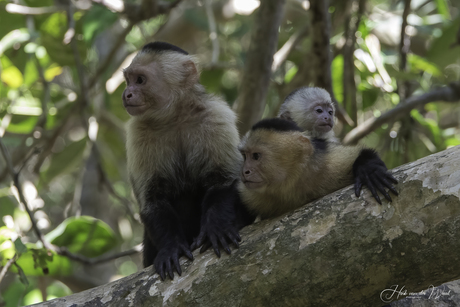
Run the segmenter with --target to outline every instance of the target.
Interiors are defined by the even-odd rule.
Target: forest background
[[[133,56],[145,43],[157,40],[170,42],[194,54],[201,67],[201,82],[208,91],[224,97],[239,115],[239,129],[242,134],[261,117],[274,117],[285,96],[299,86],[320,86],[329,90],[338,105],[335,133],[346,144],[360,143],[377,149],[387,166],[391,168],[460,144],[460,108],[458,104],[460,93],[460,1],[449,0],[357,0],[333,1],[269,0],[265,1],[245,0],[122,1],[108,0],[26,0],[8,1],[0,0],[0,281],[0,306],[26,305],[88,289],[136,272],[142,268],[139,254],[142,231],[137,208],[127,179],[124,124],[129,118],[120,101],[124,85],[121,69],[128,66]]]

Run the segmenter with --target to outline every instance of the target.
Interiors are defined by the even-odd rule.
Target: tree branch
[[[11,259],[10,258],[0,272],[0,285],[2,281],[7,272],[11,266],[12,266],[16,259],[16,255],[14,255]]]
[[[448,86],[442,88],[436,89],[422,95],[409,97],[404,103],[399,104],[394,108],[378,117],[373,117],[367,120],[362,124],[355,128],[346,135],[343,140],[343,144],[349,145],[351,144],[355,144],[361,139],[382,125],[390,121],[394,121],[402,118],[406,115],[413,109],[424,105],[431,102],[443,101],[448,102],[456,102],[460,101],[460,82],[452,83]]]
[[[210,251],[200,255],[198,250],[194,252],[195,261],[182,259],[183,273],[172,280],[160,281],[152,267],[117,281],[73,295],[38,304],[37,307],[79,304],[89,306],[188,306],[308,306],[381,306],[389,303],[381,300],[381,293],[395,284],[404,285],[408,292],[416,292],[460,277],[460,264],[456,251],[460,249],[460,205],[458,183],[460,172],[460,146],[450,149],[397,168],[392,172],[400,181],[398,188],[400,195],[391,203],[377,204],[368,191],[357,199],[352,187],[345,188],[276,219],[266,220],[243,229],[241,246],[230,255],[224,255],[219,259]]]

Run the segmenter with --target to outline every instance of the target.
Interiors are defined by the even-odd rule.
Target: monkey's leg
[[[388,170],[385,164],[379,157],[375,151],[371,149],[363,149],[353,164],[353,173],[355,180],[355,193],[358,198],[363,184],[367,185],[372,194],[379,204],[382,204],[376,190],[380,191],[384,195],[387,200],[391,202],[392,200],[390,196],[385,189],[386,186],[393,194],[398,195],[398,193],[392,184],[397,184],[398,182],[391,174]]]
[[[153,245],[157,248],[158,252],[153,262],[156,271],[164,281],[166,272],[172,280],[174,278],[173,269],[175,268],[180,276],[182,272],[179,262],[179,256],[184,255],[193,261],[193,256],[191,252],[190,247],[186,240],[177,214],[169,201],[163,200],[162,201],[148,202],[141,212],[141,218],[147,233]]]
[[[144,227],[143,249],[143,264],[144,268],[149,266],[152,265],[157,254],[157,250],[148,234],[147,227]]]

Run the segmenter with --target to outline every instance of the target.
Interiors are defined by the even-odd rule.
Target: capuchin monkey
[[[174,268],[181,276],[179,257],[184,255],[193,261],[192,249],[203,245],[202,251],[212,245],[216,254],[220,256],[219,243],[228,254],[230,250],[227,241],[238,247],[239,228],[251,222],[251,217],[244,212],[236,187],[242,157],[237,149],[239,141],[235,114],[222,99],[208,94],[199,82],[199,74],[193,59],[187,52],[163,41],[146,44],[123,72],[127,86],[122,95],[124,107],[132,117],[127,124],[127,159],[129,178],[135,195],[141,207],[140,215],[144,226],[143,267],[154,264],[156,272],[165,280],[165,272],[173,279]]]
[[[340,144],[340,141],[336,138],[332,129],[334,125],[335,108],[330,95],[327,91],[321,88],[311,87],[301,87],[291,92],[286,98],[279,111],[278,117],[294,122],[308,135],[314,138],[322,139],[329,142]],[[368,160],[372,161],[368,167],[363,167],[357,170],[355,178],[355,195],[359,197],[363,184],[367,185],[375,199],[380,203],[381,202],[376,190],[383,191],[384,189],[377,178],[388,171],[384,163],[373,150],[365,149],[363,152],[363,157],[367,156]],[[391,197],[386,193],[383,193],[386,199],[391,201]],[[381,166],[376,171],[372,165],[377,165]]]
[[[309,136],[339,143],[333,131],[335,114],[335,108],[329,93],[325,89],[314,87],[301,87],[291,92],[285,99],[279,110],[278,117],[295,122],[302,130],[308,132]]]
[[[241,179],[238,188],[243,201],[253,214],[260,215],[262,219],[278,216],[353,183],[357,180],[368,185],[376,197],[374,185],[387,199],[392,200],[383,187],[389,188],[394,194],[399,195],[392,185],[398,181],[388,172],[384,164],[373,150],[354,146],[343,146],[339,144],[306,136],[294,122],[278,118],[260,120],[243,138],[239,146],[240,151],[245,159],[240,175]],[[377,195],[376,199],[381,203]]]

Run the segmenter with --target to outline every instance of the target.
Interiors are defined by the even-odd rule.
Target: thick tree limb
[[[452,83],[448,86],[433,90],[422,95],[416,96],[412,96],[403,103],[398,104],[397,106],[378,117],[373,117],[367,120],[362,124],[355,128],[346,135],[343,140],[343,144],[349,145],[350,144],[356,144],[361,139],[385,123],[398,120],[405,116],[413,109],[424,105],[431,102],[443,101],[448,102],[456,102],[460,101],[460,82]]]
[[[265,100],[270,80],[273,57],[276,50],[278,39],[278,31],[284,7],[285,0],[267,0],[262,2],[256,13],[254,28],[251,39],[251,43],[247,55],[247,60],[239,91],[239,95],[236,101],[236,112],[239,118],[238,128],[241,136],[254,124],[262,118],[265,105]]]
[[[262,221],[243,230],[241,247],[230,255],[223,255],[219,260],[211,251],[200,255],[196,250],[194,263],[184,259],[185,267],[182,276],[162,282],[152,271],[152,267],[117,281],[70,296],[39,304],[37,306],[60,306],[76,304],[80,306],[303,306],[382,306],[386,304],[381,299],[381,292],[395,284],[402,285],[411,292],[416,292],[460,277],[460,263],[457,252],[460,248],[460,146],[439,153],[399,167],[392,172],[401,181],[397,187],[400,193],[391,203],[377,204],[367,190],[359,199],[353,195],[353,189],[348,187],[309,204],[278,219]]]

